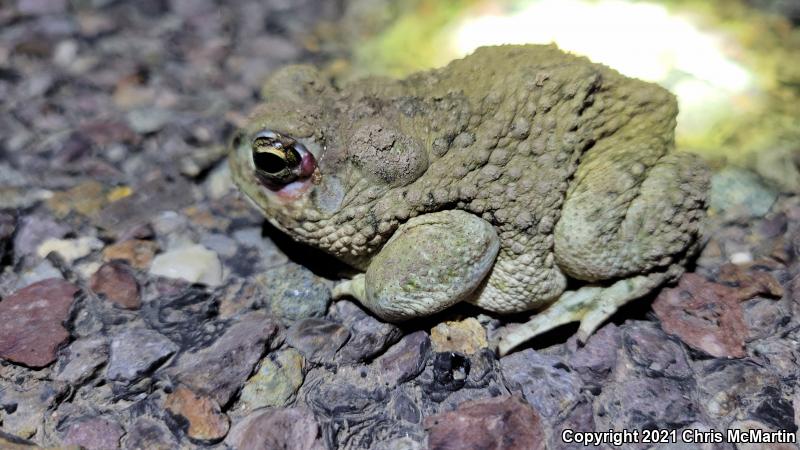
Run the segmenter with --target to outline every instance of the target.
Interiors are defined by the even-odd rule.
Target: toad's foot
[[[333,299],[338,300],[345,297],[352,297],[363,303],[366,298],[365,285],[365,274],[357,274],[352,279],[341,281],[335,285],[331,293]]]
[[[559,299],[546,309],[535,316],[528,322],[509,329],[501,335],[498,345],[498,350],[501,356],[506,354],[519,345],[535,337],[564,324],[580,321],[577,337],[580,342],[585,342],[592,333],[619,308],[630,301],[645,295],[651,291],[665,280],[665,275],[658,273],[645,276],[638,276],[618,281],[609,287],[586,286],[574,291],[564,292]]]

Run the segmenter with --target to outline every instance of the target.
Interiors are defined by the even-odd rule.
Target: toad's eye
[[[270,130],[264,130],[255,135],[251,143],[253,163],[257,174],[264,184],[270,187],[279,188],[296,180],[310,176],[316,167],[314,156],[303,145],[292,138]]]
[[[285,147],[284,142],[274,137],[262,136],[255,137],[252,145],[253,159],[256,169],[270,175],[276,175],[287,169],[291,169],[299,164],[301,158],[295,147],[302,144],[291,143]]]

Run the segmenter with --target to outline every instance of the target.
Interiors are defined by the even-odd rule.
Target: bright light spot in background
[[[459,55],[465,55],[484,45],[535,43],[556,43],[561,49],[587,56],[593,61],[608,65],[626,75],[660,83],[678,96],[681,113],[678,120],[678,132],[694,133],[702,131],[718,119],[735,111],[738,96],[753,88],[753,79],[748,71],[724,55],[722,38],[703,32],[686,19],[672,14],[663,6],[650,3],[634,3],[618,0],[597,1],[577,0],[533,0],[527,8],[511,15],[486,15],[466,20],[456,31],[454,44]]]

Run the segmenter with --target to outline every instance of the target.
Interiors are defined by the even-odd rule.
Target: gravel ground
[[[0,385],[0,448],[172,449],[183,448],[253,449],[584,448],[561,440],[562,430],[655,429],[767,429],[798,433],[800,393],[797,389],[800,323],[800,197],[777,191],[743,168],[724,168],[714,176],[709,240],[693,269],[676,284],[623,310],[582,347],[569,337],[575,327],[563,328],[500,360],[487,347],[501,321],[465,307],[404,328],[382,323],[351,302],[329,302],[334,270],[316,255],[294,245],[268,227],[232,188],[224,160],[225,142],[256,101],[260,81],[272,70],[288,62],[331,59],[310,30],[316,22],[337,18],[343,5],[317,0],[228,1],[222,9],[211,0],[18,0],[0,2]],[[687,446],[629,445],[625,448],[738,448],[725,443]]]

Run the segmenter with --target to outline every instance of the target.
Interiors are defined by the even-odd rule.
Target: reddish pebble
[[[429,449],[434,450],[452,450],[469,448],[480,449],[511,450],[537,450],[545,448],[545,436],[538,413],[526,402],[518,397],[502,396],[493,398],[470,401],[460,404],[456,410],[428,417],[424,423],[429,432]]]
[[[109,300],[121,307],[127,309],[138,309],[141,304],[138,282],[127,267],[123,263],[112,262],[107,263],[100,267],[90,280],[90,287],[95,293],[104,295]]]
[[[34,368],[44,367],[55,361],[57,349],[68,339],[69,334],[62,324],[68,317],[78,287],[62,279],[50,278],[28,286],[0,301],[0,358]]]

